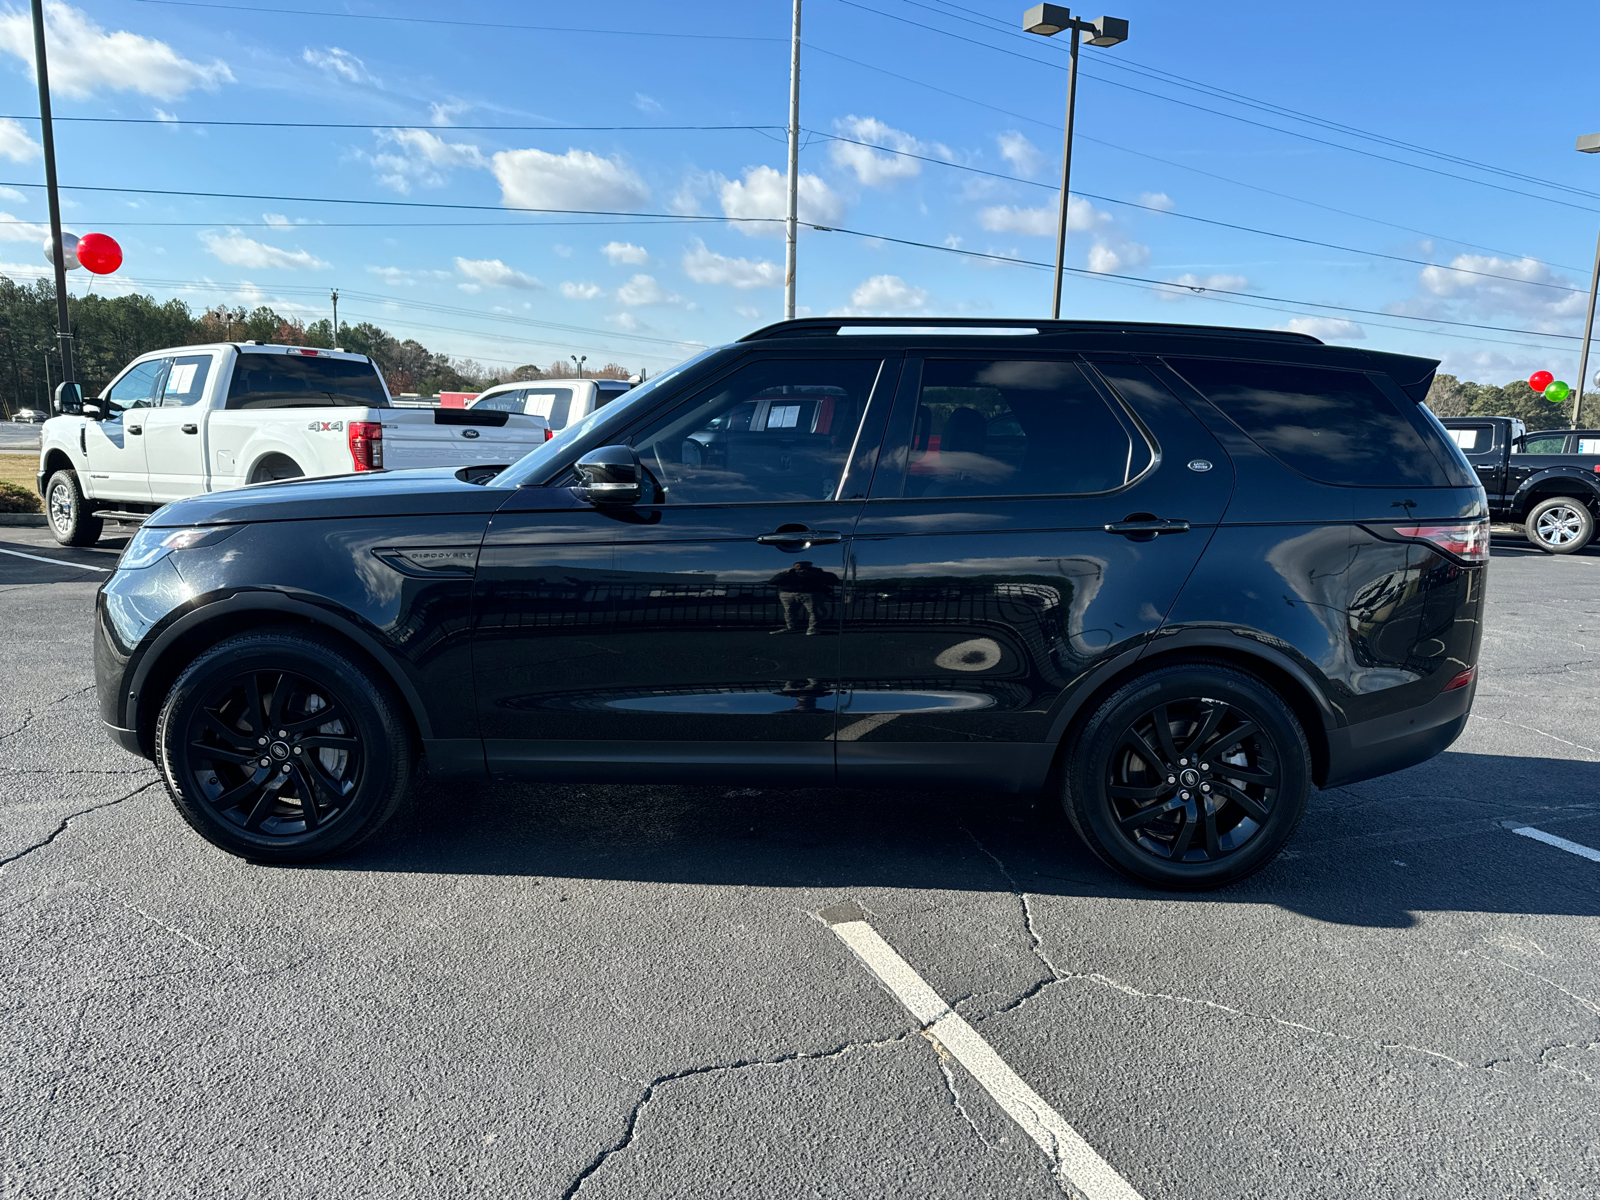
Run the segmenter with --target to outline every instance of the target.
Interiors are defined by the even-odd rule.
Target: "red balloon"
[[[78,261],[86,269],[94,274],[103,275],[112,273],[122,264],[123,254],[119,244],[110,236],[99,233],[89,233],[80,238],[78,244]]]
[[[1540,370],[1532,374],[1528,381],[1530,387],[1537,392],[1543,392],[1554,379],[1553,373],[1545,370]],[[96,269],[85,262],[85,265],[92,270]]]

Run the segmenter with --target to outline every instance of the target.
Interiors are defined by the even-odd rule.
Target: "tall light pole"
[[[569,356],[576,366],[578,373],[578,378],[585,378],[583,365],[586,361],[586,355],[582,356],[570,355]]]
[[[1597,248],[1580,357],[1580,369],[1574,397],[1571,424],[1574,429],[1579,427],[1582,399],[1586,383],[1588,360],[1596,307],[1597,296],[1600,296],[1600,239],[1597,239]],[[1576,145],[1576,150],[1586,153],[1600,153],[1600,133],[1578,137]]]
[[[338,311],[338,302],[339,296],[336,289],[332,289],[331,294],[333,318],[332,335],[331,341],[334,348],[338,348],[339,334]]]
[[[1059,320],[1065,267],[1065,251],[1068,227],[1070,177],[1074,121],[1075,94],[1080,34],[1087,35],[1088,44],[1096,46],[1113,46],[1127,40],[1129,26],[1127,20],[1105,16],[1089,21],[1072,18],[1068,7],[1052,4],[1038,4],[1026,11],[1023,18],[1023,28],[1028,32],[1048,37],[1065,30],[1071,30],[1065,128],[1052,317]]]
[[[796,309],[796,286],[799,143],[801,16],[802,0],[794,0],[791,51],[791,68],[788,136],[788,184],[786,230],[785,319],[794,319]]]
[[[62,235],[48,75],[44,16],[41,0],[32,0],[32,5],[37,81],[39,94],[43,153],[52,244],[58,315],[58,340],[63,367],[63,382],[74,382],[74,376],[66,285],[66,270]]]

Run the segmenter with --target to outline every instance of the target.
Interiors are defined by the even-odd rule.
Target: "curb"
[[[47,523],[45,513],[0,513],[0,526],[21,526],[44,527]]]

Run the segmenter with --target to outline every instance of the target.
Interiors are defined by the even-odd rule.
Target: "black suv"
[[[181,815],[216,846],[260,861],[298,861],[346,850],[381,825],[401,802],[420,755],[435,778],[1048,789],[1091,849],[1113,867],[1159,887],[1208,888],[1263,866],[1291,837],[1311,791],[1399,769],[1439,754],[1463,729],[1474,693],[1488,536],[1484,492],[1456,445],[1422,405],[1436,362],[1332,346],[1283,332],[1108,322],[816,320],[787,321],[705,352],[601,409],[492,478],[441,469],[286,482],[191,498],[160,510],[136,535],[98,599],[97,669],[103,717],[121,744],[158,762]]]

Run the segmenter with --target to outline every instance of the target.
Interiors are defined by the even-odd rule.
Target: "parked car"
[[[11,418],[13,422],[24,423],[43,423],[47,418],[48,414],[40,410],[29,408],[16,409]]]
[[[93,545],[108,519],[139,522],[163,505],[190,496],[264,482],[411,467],[509,464],[546,438],[544,420],[490,412],[397,409],[391,403],[381,374],[365,355],[301,347],[224,343],[162,350],[136,358],[95,400],[70,405],[74,410],[44,423],[37,482],[56,541],[68,545]]]
[[[420,755],[434,778],[928,787],[1050,792],[1096,855],[1131,877],[1166,889],[1216,887],[1262,868],[1291,837],[1312,792],[1412,766],[1446,749],[1465,726],[1475,690],[1489,534],[1483,489],[1455,444],[1422,405],[1436,362],[1335,346],[1288,332],[1112,323],[919,319],[912,331],[885,320],[832,318],[785,321],[704,353],[586,416],[480,487],[469,469],[318,479],[197,497],[167,507],[136,534],[99,596],[95,659],[102,717],[120,744],[157,762],[178,809],[199,834],[233,854],[284,863],[344,852],[382,825],[402,801]]]
[[[596,410],[628,392],[631,385],[626,381],[606,379],[596,380],[561,379],[496,385],[467,403],[468,410],[497,411],[541,416],[548,421],[552,435],[572,423],[580,421]]]
[[[1529,542],[1552,555],[1577,553],[1592,541],[1600,511],[1600,430],[1552,430],[1527,433],[1521,419],[1502,417],[1445,418],[1443,422],[1484,484],[1492,520],[1523,524]]]

